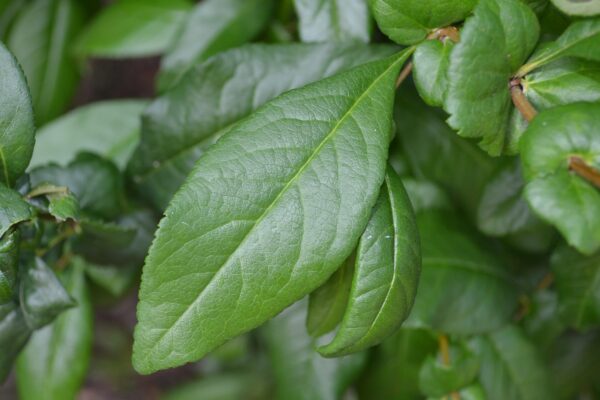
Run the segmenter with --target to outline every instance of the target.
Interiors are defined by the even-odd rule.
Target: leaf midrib
[[[170,327],[163,332],[146,353],[145,362],[169,332],[171,332],[190,311],[196,303],[200,301],[207,290],[223,272],[226,266],[237,252],[244,244],[254,230],[270,212],[288,190],[304,172],[325,145],[337,132],[342,123],[349,117],[357,106],[383,77],[399,63],[403,63],[409,53],[403,52],[398,55],[396,60],[389,65],[364,91],[349,108],[335,125],[319,144],[308,158],[286,184],[258,218],[241,240],[236,248],[221,265],[215,274],[210,279],[195,299],[191,302]]]

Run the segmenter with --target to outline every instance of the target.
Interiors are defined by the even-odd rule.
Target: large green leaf
[[[139,140],[140,120],[140,114],[148,102],[141,100],[113,100],[94,103],[80,107],[72,111],[44,126],[36,134],[36,144],[30,166],[34,167],[53,162],[64,165],[73,160],[77,153],[84,151],[94,152],[112,160],[120,167],[124,167]]]
[[[509,86],[509,81],[538,43],[539,25],[533,11],[520,0],[481,0],[475,9],[473,16],[467,20],[461,33],[461,39],[451,53],[448,73],[449,85],[446,97],[445,108],[450,115],[448,122],[462,137],[481,138],[479,145],[491,155],[499,155],[505,150],[509,120],[512,112],[516,112],[512,104]]]
[[[475,235],[467,229],[457,215],[443,210],[432,210],[419,213],[417,219],[422,242],[423,266],[417,296],[411,313],[405,324],[412,327],[425,327],[449,333],[470,334],[493,331],[508,322],[516,307],[518,295],[515,283],[497,255]]]
[[[63,313],[51,324],[33,333],[33,334],[17,362],[17,380],[20,399],[25,400],[34,400],[38,399],[53,400],[74,399],[86,376],[91,351],[93,328],[93,314],[85,279],[83,262],[77,258],[61,276],[64,285],[78,303],[76,307]]]
[[[19,240],[20,236],[18,231],[13,231],[0,238],[0,304],[3,304],[13,299],[16,280],[17,276],[19,249]]]
[[[365,354],[355,354],[339,358],[327,359],[319,355],[315,349],[320,343],[306,334],[304,326],[306,302],[301,301],[286,310],[267,324],[264,329],[264,336],[275,379],[276,393],[275,399],[286,400],[333,400],[340,399],[347,388],[354,380],[362,368],[365,358]]]
[[[19,273],[20,278],[19,299],[22,312],[28,326],[32,329],[38,329],[50,323],[61,313],[76,304],[54,273],[41,258],[37,258],[23,265]]]
[[[70,54],[70,49],[74,36],[79,32],[84,20],[84,14],[78,1],[72,0],[38,0],[29,3],[22,11],[15,22],[9,37],[8,46],[15,55],[24,70],[33,100],[36,122],[43,123],[57,116],[67,107],[76,88],[78,80],[78,73],[76,65]]]
[[[108,57],[116,58],[125,57],[140,57],[160,54],[166,50],[175,37],[178,28],[184,21],[192,5],[188,0],[121,0],[105,8],[86,28],[81,34],[76,42],[75,49],[78,55],[85,56]]]
[[[200,155],[235,123],[269,100],[287,90],[298,87],[357,65],[392,54],[395,48],[388,46],[343,46],[330,44],[316,45],[293,44],[289,45],[250,45],[221,54],[191,69],[178,86],[153,102],[143,116],[141,142],[128,168],[139,190],[157,209],[164,209],[175,192],[183,182]]]
[[[442,106],[444,101],[448,85],[448,71],[451,52],[455,44],[452,40],[446,38],[443,40],[428,40],[418,45],[415,51],[413,59],[413,76],[416,87],[420,95],[427,104],[434,106]]]
[[[0,183],[0,204],[3,206],[0,209],[0,238],[14,225],[32,218],[32,211],[30,206],[21,196],[18,192],[7,187]]]
[[[551,0],[554,5],[563,12],[570,15],[585,16],[600,15],[600,1],[596,0],[579,1],[569,0]]]
[[[552,269],[556,278],[556,286],[558,294],[558,310],[563,320],[569,325],[578,329],[584,329],[600,325],[600,252],[588,257],[584,256],[564,244],[556,250],[552,257]]]
[[[392,127],[392,109],[395,79],[409,52],[405,51],[386,59],[364,65],[285,94],[268,103],[233,128],[203,155],[183,186],[174,197],[161,222],[144,267],[135,337],[133,361],[138,372],[146,373],[196,360],[226,340],[257,326],[322,284],[350,254],[366,225],[383,179]]]
[[[488,400],[551,400],[555,398],[547,368],[534,346],[525,336],[520,328],[511,325],[491,334],[475,338],[472,344],[480,359],[480,380],[486,392]]]
[[[600,17],[590,19],[582,19],[571,24],[556,41],[552,42],[541,47],[531,58],[527,63],[519,69],[518,75],[523,76],[535,69],[560,57],[567,56],[571,56],[584,58],[596,61],[600,61]]]
[[[600,169],[600,133],[598,129],[600,122],[600,103],[575,103],[543,111],[532,121],[520,142],[524,175],[528,183],[524,194],[533,210],[543,219],[556,226],[569,243],[585,254],[592,254],[600,248],[600,191],[590,182],[568,170],[574,158],[581,161],[589,170]]]
[[[368,43],[370,39],[371,27],[367,0],[294,0],[295,7],[299,20],[299,32],[302,42],[339,42],[356,41]]]
[[[158,78],[158,84],[160,91],[173,87],[196,63],[222,51],[239,46],[253,39],[264,27],[272,12],[274,0],[206,0],[199,3],[191,13],[184,25],[180,28],[161,61],[161,68]]]
[[[342,322],[332,342],[319,348],[320,353],[327,356],[337,356],[362,350],[379,343],[397,329],[410,312],[416,293],[421,265],[419,238],[415,217],[409,199],[399,178],[389,166],[383,187],[366,228],[358,244],[353,281],[348,303]]]
[[[31,99],[25,78],[15,59],[0,42],[0,182],[9,186],[24,172],[28,165],[33,151],[35,139],[34,119]]]
[[[369,0],[372,11],[380,29],[392,40],[401,44],[414,44],[423,40],[437,28],[441,28],[464,19],[478,2],[475,0]]]
[[[27,325],[18,304],[14,302],[10,302],[5,304],[0,305],[0,347],[2,350],[0,353],[0,382],[3,382],[11,371],[12,365],[21,350],[29,338],[31,331]]]

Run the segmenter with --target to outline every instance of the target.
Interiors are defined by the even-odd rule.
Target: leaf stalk
[[[523,91],[520,78],[516,78],[511,80],[509,85],[512,101],[514,105],[519,111],[523,117],[527,122],[531,122],[538,112],[537,111],[524,94]]]
[[[581,157],[575,156],[570,156],[568,166],[569,170],[573,172],[596,187],[600,189],[600,171],[597,169],[587,164]]]

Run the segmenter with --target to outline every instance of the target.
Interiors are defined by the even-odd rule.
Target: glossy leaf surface
[[[19,233],[15,231],[7,233],[4,237],[0,237],[0,304],[4,304],[12,300],[15,292],[15,284],[17,276],[18,260]]]
[[[33,216],[32,211],[30,206],[21,196],[18,192],[0,184],[0,204],[3,206],[0,209],[0,238],[13,226],[19,223],[27,220]]]
[[[0,382],[3,382],[11,371],[13,363],[21,350],[27,341],[31,333],[30,329],[27,325],[18,304],[14,302],[9,302],[5,304],[0,304],[0,347],[2,350],[0,353]]]
[[[428,40],[418,45],[414,54],[413,59],[414,70],[413,75],[415,85],[420,95],[427,104],[434,106],[442,106],[444,101],[448,85],[448,78],[447,74],[450,60],[450,53],[455,45],[453,41],[449,39],[441,40]]]
[[[370,39],[371,27],[367,0],[293,0],[299,20],[299,32],[302,42],[341,42],[356,41],[368,43]]]
[[[571,0],[551,0],[554,5],[563,12],[570,15],[583,16],[591,16],[600,14],[600,1],[596,0],[592,0],[584,1],[580,2]]]

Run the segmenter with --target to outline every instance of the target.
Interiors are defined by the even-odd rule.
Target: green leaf
[[[555,275],[556,287],[558,294],[558,311],[563,321],[575,329],[586,329],[600,325],[600,252],[588,257],[584,256],[564,244],[553,253],[551,262],[552,270]]]
[[[413,78],[417,89],[420,95],[427,104],[439,107],[443,105],[448,85],[448,76],[447,76],[450,60],[450,53],[454,47],[455,43],[448,38],[442,40],[428,40],[418,45],[413,56]]]
[[[84,14],[78,1],[72,0],[40,0],[31,2],[22,10],[14,24],[9,37],[8,46],[19,61],[25,73],[33,101],[36,121],[41,124],[57,116],[68,106],[75,91],[78,81],[78,74],[77,67],[71,56],[70,49],[73,39],[79,31],[84,21]]]
[[[429,356],[424,362],[419,374],[419,385],[424,395],[434,397],[441,397],[450,393],[458,391],[469,385],[477,376],[479,369],[479,362],[476,356],[468,348],[459,346],[451,346],[449,355],[450,363],[446,364],[438,357]]]
[[[64,222],[69,219],[74,220],[79,219],[80,212],[79,203],[67,187],[48,184],[41,184],[27,194],[27,198],[43,213],[47,213],[56,218],[57,222]],[[43,196],[47,200],[45,201],[38,199]]]
[[[253,39],[263,30],[271,15],[274,4],[273,0],[206,0],[196,5],[184,24],[178,31],[161,61],[161,68],[158,78],[158,85],[160,92],[173,87],[196,63],[220,52],[228,49],[237,47]]]
[[[431,182],[424,180],[420,180],[409,178],[403,178],[402,182],[407,192],[413,209],[415,213],[429,209],[452,209],[452,203],[445,192],[439,187]]]
[[[21,10],[27,3],[28,0],[0,0],[0,41],[6,42],[7,35],[16,17]]]
[[[178,86],[153,102],[143,116],[141,142],[130,163],[129,170],[138,189],[157,209],[164,210],[172,196],[188,175],[199,156],[226,131],[261,105],[287,90],[298,87],[357,65],[392,54],[395,48],[388,46],[345,46],[329,44],[317,45],[292,44],[288,45],[250,45],[218,55],[190,70]]]
[[[371,356],[365,370],[363,378],[359,382],[358,389],[361,399],[370,399],[376,393],[379,399],[422,399],[422,394],[419,389],[418,382],[420,367],[430,354],[435,354],[437,347],[437,342],[432,334],[427,330],[401,328],[396,334],[385,340],[382,344],[371,351]]]
[[[369,43],[371,34],[370,18],[367,0],[293,0],[299,21],[299,32],[302,42],[344,42],[353,41]]]
[[[0,353],[0,382],[3,382],[11,371],[12,365],[23,347],[26,343],[30,336],[31,331],[27,325],[19,306],[14,302],[5,303],[0,305],[0,347],[2,350]]]
[[[33,188],[49,184],[67,187],[76,197],[82,210],[89,215],[99,218],[111,219],[120,213],[122,207],[123,191],[123,180],[117,167],[111,162],[92,153],[79,153],[76,158],[65,167],[53,164],[33,169],[30,173],[31,184]]]
[[[61,277],[66,289],[72,294],[77,303],[76,307],[63,313],[51,324],[33,333],[33,334],[17,362],[17,381],[20,399],[24,400],[37,399],[53,400],[74,399],[85,379],[91,353],[93,329],[93,313],[85,279],[83,262],[76,258]]]
[[[14,225],[32,218],[32,211],[30,206],[21,196],[18,192],[6,187],[0,183],[0,203],[2,207],[0,210],[0,239]]]
[[[550,43],[540,48],[518,71],[518,76],[523,76],[532,71],[560,57],[568,56],[579,57],[600,62],[600,17],[591,19],[582,19],[571,24],[556,41]]]
[[[140,114],[148,102],[141,100],[112,100],[98,102],[80,107],[43,126],[37,133],[36,138],[37,143],[33,155],[30,166],[35,167],[54,162],[63,165],[73,160],[77,153],[86,151],[96,153],[115,162],[120,168],[124,168],[126,163],[133,151],[139,140],[140,120]]]
[[[575,103],[543,111],[535,117],[520,142],[524,175],[528,183],[525,192],[527,200],[532,208],[541,218],[557,227],[569,244],[586,254],[591,254],[600,249],[600,192],[594,185],[575,173],[568,170],[573,157],[578,157],[591,169],[600,169],[600,136],[597,129],[600,123],[600,103]]]
[[[75,242],[75,248],[77,252],[93,263],[106,264],[110,265],[115,260],[115,253],[122,252],[133,242],[136,236],[136,231],[134,227],[118,225],[120,224],[108,223],[92,219],[81,219],[80,224],[82,234],[78,236]]]
[[[408,197],[400,179],[392,169],[388,167],[383,187],[366,228],[362,235],[357,248],[355,269],[349,301],[340,327],[331,343],[317,349],[322,354],[328,356],[337,356],[356,352],[377,344],[397,330],[409,314],[415,297],[421,266],[421,259],[418,230],[415,217]]]
[[[509,86],[509,80],[521,66],[536,45],[539,33],[539,25],[533,11],[520,0],[481,0],[475,9],[473,17],[468,18],[461,33],[461,39],[452,52],[448,72],[449,87],[446,97],[445,108],[450,115],[448,122],[461,136],[471,138],[481,138],[479,145],[491,155],[500,155],[506,147],[508,124],[512,112],[516,112],[512,104]]]
[[[2,43],[0,43],[0,182],[8,186],[12,185],[28,166],[34,148],[35,136],[34,120],[31,99],[25,78],[19,65]]]
[[[306,326],[308,333],[314,337],[318,337],[330,332],[342,321],[349,297],[354,273],[355,256],[354,252],[343,264],[325,283],[310,294]]]
[[[470,13],[477,3],[477,0],[451,0],[447,1],[427,0],[369,0],[372,12],[379,27],[390,39],[400,44],[415,44],[423,40],[437,28],[441,28],[462,20]]]
[[[126,293],[128,289],[132,287],[133,283],[137,277],[139,277],[139,266],[122,266],[100,265],[86,262],[86,273],[90,280],[108,292],[115,297],[119,297]]]
[[[555,398],[548,372],[546,366],[532,343],[530,343],[521,330],[515,326],[510,325],[499,331],[473,339],[472,345],[480,359],[480,381],[486,392],[488,400],[521,400],[538,399],[551,400]]]
[[[107,57],[111,58],[142,57],[161,54],[166,50],[175,37],[178,28],[184,21],[192,5],[188,0],[121,0],[103,9],[79,36],[75,45],[75,52],[81,56]]]
[[[19,242],[20,236],[18,231],[13,231],[0,238],[0,305],[4,304],[13,299],[18,266],[19,246]]]
[[[339,400],[363,367],[365,359],[365,354],[355,354],[339,358],[327,359],[320,356],[315,349],[320,343],[306,334],[304,327],[306,302],[302,301],[295,304],[268,323],[264,329],[264,337],[274,376],[276,392],[275,399],[288,400]]]
[[[419,213],[417,217],[422,247],[422,269],[418,292],[413,309],[405,325],[411,327],[425,327],[453,334],[472,334],[493,331],[509,321],[516,307],[518,294],[515,283],[498,257],[492,249],[466,228],[456,213],[440,210],[430,210]]]
[[[20,278],[19,299],[22,312],[28,326],[32,329],[38,329],[50,323],[60,314],[64,311],[76,305],[76,304],[59,280],[55,274],[45,263],[41,258],[37,258],[23,265],[20,272]]]
[[[188,383],[180,384],[160,397],[163,400],[247,400],[268,399],[267,387],[268,383],[264,381],[264,378],[254,373],[246,372],[226,372],[208,376],[204,376],[200,379]]]
[[[558,306],[558,297],[556,292],[548,289],[537,290],[532,293],[530,297],[529,313],[523,319],[522,325],[526,334],[536,345],[536,347],[545,353],[565,329],[565,326],[557,312]]]
[[[581,1],[565,0],[551,0],[554,5],[560,10],[565,13],[570,15],[581,16],[591,16],[600,14],[600,1],[596,0]]]
[[[137,370],[146,373],[196,360],[226,340],[256,327],[325,282],[350,254],[367,223],[383,179],[392,127],[391,117],[395,80],[409,53],[405,51],[389,58],[367,64],[285,94],[268,103],[233,128],[203,155],[165,213],[145,264],[138,307],[138,324],[136,328],[133,361]],[[165,295],[173,300],[165,304]]]

